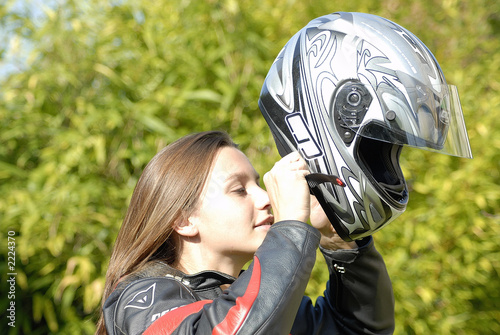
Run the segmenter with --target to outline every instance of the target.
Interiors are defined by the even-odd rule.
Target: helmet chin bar
[[[312,193],[312,189],[318,187],[319,184],[327,182],[338,185],[339,186],[344,187],[347,185],[337,176],[318,173],[311,173],[305,177],[308,183],[309,187]]]
[[[305,177],[308,183],[309,188],[311,194],[315,196],[323,209],[329,220],[332,225],[337,233],[343,240],[348,241],[353,241],[347,228],[339,222],[334,210],[330,206],[328,202],[325,198],[323,193],[320,188],[320,185],[324,183],[331,183],[342,187],[346,187],[346,184],[337,176],[318,173],[311,173]]]
[[[315,173],[306,176],[311,194],[315,196],[323,209],[329,221],[337,233],[343,240],[348,242],[358,240],[371,235],[399,216],[404,211],[404,207],[399,211],[392,211],[388,204],[382,203],[377,204],[370,202],[369,198],[364,199],[363,203],[357,203],[356,214],[342,209],[340,204],[333,198],[331,194],[325,191],[326,183],[329,183],[343,187],[348,187],[338,176]],[[361,219],[363,209],[367,209],[364,215],[371,217],[371,219]],[[352,227],[353,223],[358,227]]]

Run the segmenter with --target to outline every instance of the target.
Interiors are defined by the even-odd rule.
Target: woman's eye
[[[234,191],[239,194],[246,194],[246,189],[243,187],[239,188]]]

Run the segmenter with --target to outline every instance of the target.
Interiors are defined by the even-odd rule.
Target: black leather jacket
[[[143,270],[122,280],[106,301],[104,308],[105,323],[108,334],[263,334],[267,335],[282,334],[392,334],[394,329],[394,301],[391,283],[382,258],[375,248],[371,237],[364,240],[358,249],[333,251],[321,249],[330,270],[330,279],[323,297],[319,297],[314,305],[309,298],[303,296],[314,264],[320,235],[316,229],[299,221],[282,221],[273,225],[255,255],[252,263],[237,279],[219,272],[205,271],[190,276],[159,262],[152,262]],[[231,284],[229,288],[223,291],[219,287],[224,284]]]

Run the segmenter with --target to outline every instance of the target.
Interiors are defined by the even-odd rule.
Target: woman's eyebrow
[[[246,173],[241,172],[238,172],[228,175],[224,181],[225,184],[234,180],[241,180],[250,179],[248,174]],[[258,182],[260,179],[260,175],[256,172],[253,173],[253,175],[254,179]]]

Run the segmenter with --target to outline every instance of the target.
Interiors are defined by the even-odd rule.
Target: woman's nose
[[[268,195],[266,191],[263,189],[259,187],[256,195],[255,202],[255,207],[258,209],[266,209],[270,208],[270,200]]]

